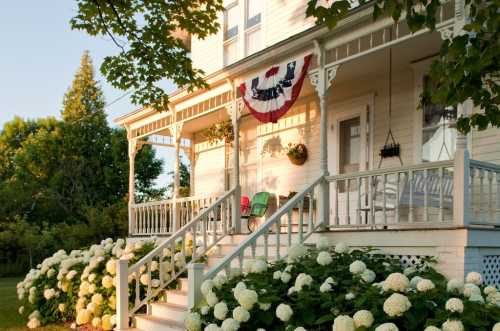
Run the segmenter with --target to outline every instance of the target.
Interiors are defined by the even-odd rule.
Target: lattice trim
[[[484,282],[488,285],[500,286],[500,255],[484,255],[483,257],[482,270],[482,274],[484,278]]]

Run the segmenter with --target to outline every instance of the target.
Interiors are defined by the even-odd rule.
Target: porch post
[[[134,209],[135,199],[135,158],[137,150],[137,139],[129,137],[128,142],[129,171],[129,187],[128,210],[128,232],[130,236],[136,232],[135,225],[135,213]]]
[[[180,209],[178,207],[176,200],[180,197],[179,193],[180,183],[180,163],[179,159],[180,151],[180,144],[182,128],[182,123],[178,124],[175,124],[173,128],[173,136],[175,141],[174,144],[175,149],[174,162],[174,173],[173,194],[172,198],[173,202],[173,232],[174,232],[181,227]]]
[[[454,165],[454,186],[453,213],[454,223],[460,226],[468,226],[471,220],[471,209],[470,184],[470,157],[467,145],[467,136],[457,131],[456,146]],[[458,105],[457,114],[459,118],[468,115],[472,109],[472,103],[470,99],[465,102]]]
[[[318,69],[309,74],[312,85],[314,85],[319,97],[320,119],[320,174],[323,176],[328,176],[328,145],[327,140],[328,124],[327,93],[329,88],[337,73],[338,66],[329,67],[325,67],[325,51],[322,45],[316,40],[314,42],[315,54],[317,57],[318,65]],[[323,228],[328,228],[330,221],[330,200],[329,183],[325,180],[319,185],[319,200],[320,204],[319,211],[319,219]]]
[[[194,196],[195,194],[195,189],[194,191],[195,185],[195,174],[196,156],[194,142],[194,136],[193,136],[190,141],[190,165],[191,169],[190,178],[190,196]]]
[[[240,176],[239,169],[239,123],[241,115],[242,105],[241,101],[236,100],[236,92],[235,97],[231,104],[231,109],[230,113],[232,121],[234,138],[233,136],[233,179],[235,191],[233,198],[232,218],[234,226],[235,233],[241,233],[242,229],[241,228],[240,202],[241,196]]]

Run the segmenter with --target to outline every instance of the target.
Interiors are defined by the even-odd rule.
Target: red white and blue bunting
[[[239,88],[244,102],[253,116],[263,123],[273,122],[274,123],[288,111],[299,96],[300,92],[312,58],[312,53],[302,58],[285,63],[273,67],[253,78],[248,80],[241,84]]]

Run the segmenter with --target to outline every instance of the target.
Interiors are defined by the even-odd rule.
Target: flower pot
[[[306,146],[301,144],[301,145],[303,152],[299,155],[293,155],[287,154],[288,157],[291,163],[298,166],[302,165],[306,162],[308,155]]]

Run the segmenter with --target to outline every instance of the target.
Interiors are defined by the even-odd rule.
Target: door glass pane
[[[340,149],[340,173],[356,172],[359,171],[361,140],[361,134],[360,117],[355,118],[340,122],[340,141],[339,145]]]

